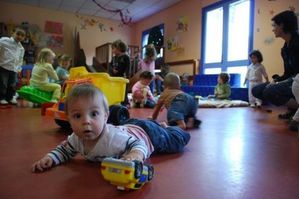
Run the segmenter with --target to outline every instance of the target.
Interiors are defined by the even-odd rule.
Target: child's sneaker
[[[14,105],[17,105],[18,103],[15,97],[13,97],[11,101],[10,99],[10,103]]]
[[[0,104],[3,105],[7,105],[9,103],[7,101],[3,99],[3,100],[0,101]]]

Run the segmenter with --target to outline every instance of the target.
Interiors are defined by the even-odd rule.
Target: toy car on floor
[[[117,189],[122,190],[140,189],[144,184],[152,180],[154,172],[154,170],[153,166],[146,164],[142,164],[141,162],[137,161],[130,161],[112,158],[106,158],[102,161],[101,168],[101,172],[105,180],[109,181],[113,185],[117,186]]]
[[[64,91],[64,95],[59,102],[52,107],[46,109],[46,115],[53,117],[57,125],[61,126],[62,128],[69,129],[70,125],[67,120],[64,109],[64,103],[65,99],[73,85],[88,82],[93,84],[103,92],[107,99],[109,104],[110,114],[108,119],[108,123],[111,123],[115,125],[119,125],[123,121],[127,120],[129,117],[129,113],[126,107],[119,104],[124,100],[125,95],[126,85],[129,80],[119,77],[111,77],[106,73],[89,73],[85,67],[76,67],[72,69],[71,67],[69,80],[66,81],[66,86]]]

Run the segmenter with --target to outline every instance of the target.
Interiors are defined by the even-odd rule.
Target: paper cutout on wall
[[[84,17],[79,15],[76,15],[76,16],[79,20],[79,25],[81,30],[85,30],[89,27],[95,27],[100,28],[98,29],[102,32],[109,30],[108,31],[110,30],[112,32],[114,31],[114,27],[112,27],[112,26],[108,28],[105,24],[98,20],[91,18]],[[122,25],[118,25],[118,27],[122,28],[124,26]]]
[[[275,11],[273,10],[271,10],[269,11],[270,15],[274,15],[275,13]]]
[[[167,49],[171,51],[175,51],[178,47],[178,38],[176,37],[171,37],[173,38],[168,38],[167,41]]]
[[[274,37],[269,37],[265,39],[264,42],[266,45],[271,45],[274,41],[275,40]]]
[[[48,21],[46,21],[45,24],[45,28],[44,32],[53,34],[57,34],[62,35],[63,33],[63,24],[58,22]]]
[[[180,32],[183,32],[188,31],[189,27],[189,18],[185,16],[181,17],[180,17],[177,22],[177,28],[176,30]]]
[[[296,8],[293,6],[289,6],[289,9],[294,12],[295,12]]]
[[[101,32],[106,31],[105,25],[101,23],[99,23],[98,26]]]

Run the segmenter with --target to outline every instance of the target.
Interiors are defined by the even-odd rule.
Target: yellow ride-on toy
[[[110,110],[110,114],[107,122],[115,125],[119,125],[123,121],[129,119],[129,114],[128,109],[120,104],[124,99],[125,96],[126,84],[130,81],[126,79],[119,77],[111,77],[106,73],[89,73],[85,67],[76,67],[72,69],[71,67],[69,80],[66,81],[66,85],[64,90],[64,94],[61,98],[58,103],[57,103],[52,107],[46,109],[46,115],[53,117],[57,125],[61,126],[61,127],[66,129],[70,129],[70,125],[65,114],[64,107],[64,102],[69,92],[73,85],[88,82],[93,84],[102,91],[107,98]]]

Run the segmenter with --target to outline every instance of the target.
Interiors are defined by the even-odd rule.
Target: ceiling
[[[116,20],[121,20],[120,12],[113,12],[105,10],[106,9],[111,10],[121,10],[124,16],[127,16],[127,18],[123,17],[127,22],[131,16],[132,22],[136,22],[142,19],[154,14],[175,4],[183,0],[96,0],[96,2],[105,8],[103,9],[94,3],[93,0],[0,0],[5,2],[22,4],[56,10],[57,11],[63,11],[78,14],[88,15],[90,16],[99,17]]]

